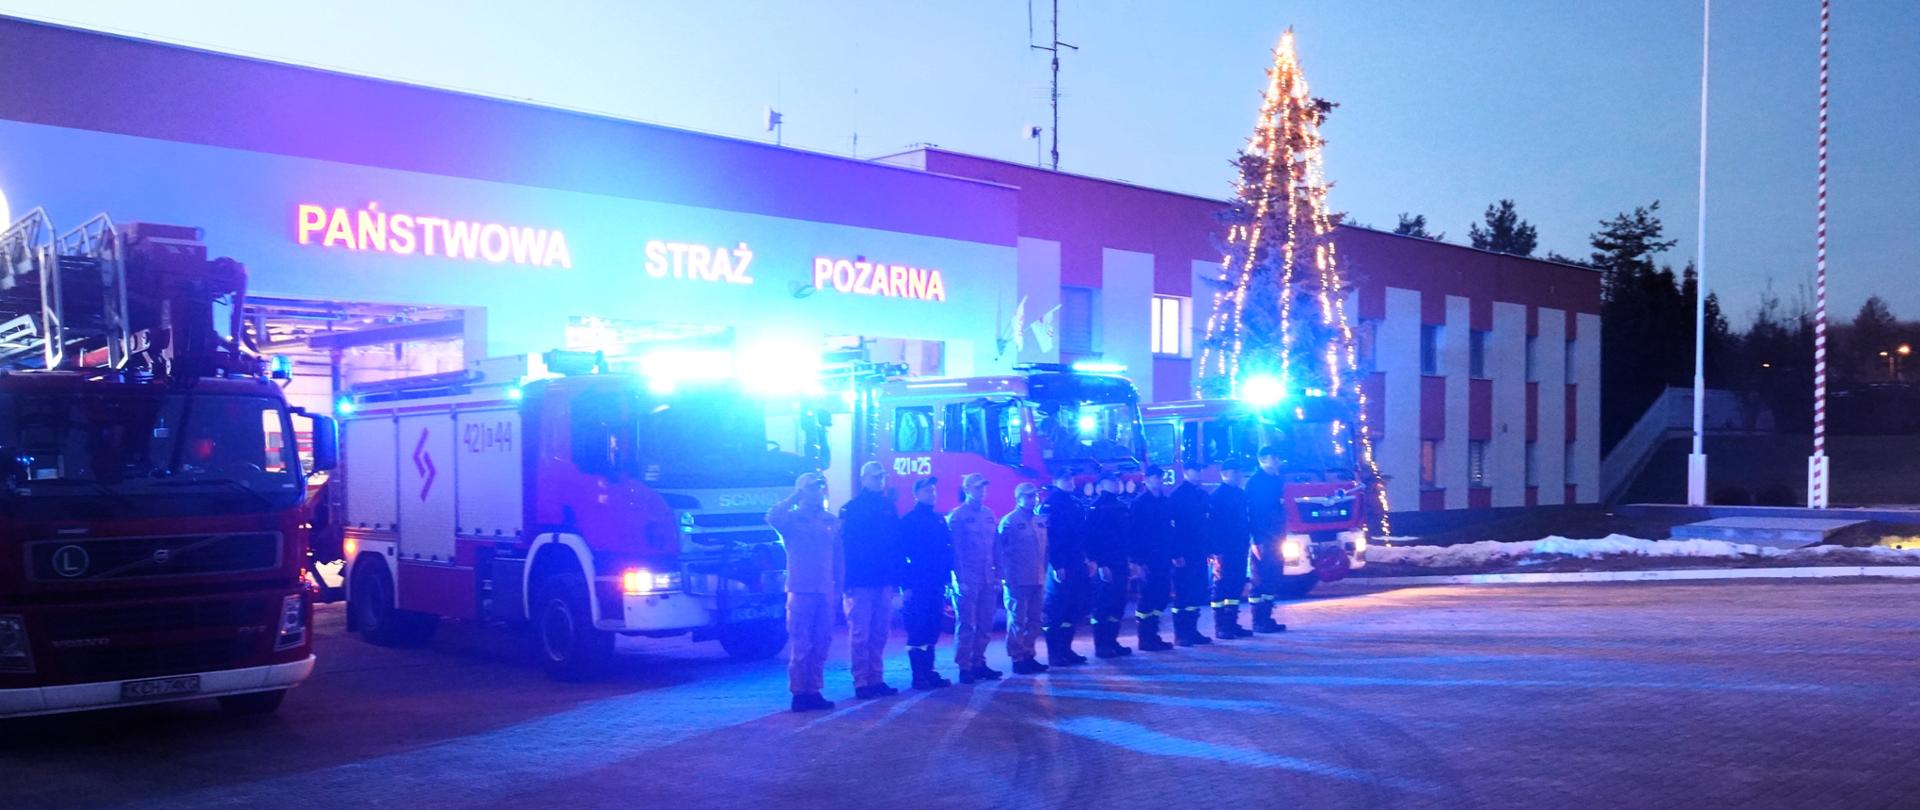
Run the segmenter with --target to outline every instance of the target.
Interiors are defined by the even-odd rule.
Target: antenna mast
[[[1052,114],[1052,126],[1053,140],[1050,154],[1052,171],[1059,171],[1059,144],[1058,139],[1059,117],[1059,88],[1060,48],[1077,50],[1077,46],[1059,41],[1059,0],[1052,0],[1052,36],[1050,45],[1046,46],[1031,44],[1032,32],[1031,0],[1029,0],[1029,28],[1030,48],[1050,52],[1052,56],[1051,63],[1052,82],[1050,98]]]

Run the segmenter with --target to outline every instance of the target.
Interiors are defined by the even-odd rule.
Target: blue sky
[[[1456,242],[1491,200],[1511,196],[1540,230],[1542,248],[1583,257],[1597,220],[1659,198],[1679,265],[1694,252],[1700,4],[1689,0],[1526,1],[1522,0],[1322,0],[1318,2],[1062,0],[1062,39],[1081,47],[1063,58],[1062,169],[1217,197],[1231,193],[1229,160],[1249,135],[1273,41],[1292,25],[1315,93],[1342,105],[1325,130],[1334,204],[1361,223],[1391,228],[1399,211],[1421,213]],[[762,138],[761,110],[770,103],[785,113],[788,145],[846,154],[878,155],[922,143],[1025,162],[1036,154],[1022,127],[1047,121],[1047,54],[1029,50],[1027,0],[944,3],[868,0],[653,2],[554,0],[537,5],[431,0],[337,0],[323,5],[206,0],[161,4],[131,0],[0,0],[2,12],[270,58],[547,103],[741,137]],[[1715,10],[1709,213],[1709,283],[1740,321],[1768,286],[1789,300],[1811,288],[1818,6],[1817,0],[1720,0]],[[1906,0],[1838,0],[1834,21],[1830,266],[1835,315],[1848,318],[1869,293],[1883,294],[1905,318],[1920,312],[1920,149],[1920,5]],[[1047,0],[1034,0],[1034,39],[1047,39]]]

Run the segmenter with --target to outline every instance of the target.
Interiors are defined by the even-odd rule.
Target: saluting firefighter
[[[1252,617],[1252,630],[1257,633],[1275,633],[1285,631],[1287,626],[1274,620],[1274,610],[1284,579],[1282,544],[1285,538],[1286,516],[1283,499],[1285,482],[1281,475],[1282,451],[1276,445],[1260,448],[1258,456],[1259,469],[1248,482],[1246,488],[1254,560],[1252,594],[1248,600]]]
[[[771,507],[764,520],[777,531],[786,547],[788,561],[787,618],[790,641],[789,678],[793,712],[830,709],[835,705],[821,696],[824,663],[831,642],[834,617],[832,607],[844,578],[844,561],[836,517],[826,509],[827,481],[821,474],[810,472],[797,477],[794,492]]]
[[[1053,485],[1045,490],[1041,513],[1046,519],[1046,557],[1049,573],[1045,585],[1043,625],[1050,666],[1074,666],[1087,664],[1087,658],[1074,652],[1072,646],[1078,623],[1085,623],[1090,613],[1093,567],[1086,554],[1085,510],[1074,491],[1074,475],[1071,470],[1063,470],[1056,474]]]
[[[1175,643],[1180,646],[1210,645],[1211,640],[1198,631],[1201,608],[1209,602],[1210,575],[1208,561],[1213,549],[1209,520],[1209,496],[1200,482],[1201,467],[1193,466],[1182,469],[1182,482],[1168,495],[1172,527],[1173,604],[1172,611]]]
[[[1012,661],[1012,671],[1018,675],[1045,673],[1050,667],[1035,660],[1035,645],[1042,632],[1042,593],[1047,576],[1045,519],[1037,515],[1039,487],[1023,481],[1015,489],[1016,507],[999,521],[996,548],[996,564],[1005,582],[1007,622],[1006,649]]]
[[[947,518],[953,541],[955,565],[953,602],[956,616],[955,658],[961,683],[998,679],[1003,674],[986,666],[985,652],[988,645],[1000,586],[1000,578],[995,569],[996,519],[982,504],[989,481],[980,473],[968,473],[962,481],[963,503],[950,512]]]
[[[1127,603],[1130,575],[1128,551],[1131,535],[1128,505],[1118,497],[1122,481],[1115,473],[1105,473],[1096,485],[1098,495],[1087,511],[1086,532],[1088,555],[1097,568],[1092,622],[1096,657],[1113,658],[1131,655],[1134,650],[1118,642],[1123,612]]]
[[[868,461],[859,469],[860,492],[844,504],[839,514],[845,559],[846,610],[855,698],[865,699],[897,695],[899,690],[884,683],[883,651],[890,632],[896,581],[901,573],[903,555],[900,545],[900,521],[892,498],[883,494],[887,481],[886,469],[878,462]]]
[[[1252,636],[1251,632],[1239,623],[1240,606],[1247,587],[1251,535],[1245,486],[1248,464],[1242,459],[1229,459],[1222,463],[1222,481],[1209,498],[1209,521],[1218,562],[1213,599],[1215,639],[1228,640]]]
[[[1138,648],[1143,651],[1167,651],[1175,648],[1158,635],[1161,619],[1171,599],[1172,556],[1172,513],[1165,492],[1164,470],[1157,466],[1149,466],[1145,471],[1142,491],[1136,494],[1129,505],[1131,536],[1130,558],[1142,573],[1142,584],[1135,613]]]
[[[946,521],[935,509],[938,480],[933,477],[922,477],[913,483],[914,506],[901,519],[901,537],[906,560],[902,583],[906,590],[902,615],[911,667],[913,688],[924,691],[953,685],[936,671],[934,650],[941,632],[948,588],[953,579],[954,558],[950,531]]]

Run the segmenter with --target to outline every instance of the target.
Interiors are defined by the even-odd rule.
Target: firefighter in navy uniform
[[[1284,580],[1282,546],[1286,533],[1286,520],[1281,448],[1267,445],[1259,450],[1259,469],[1249,480],[1246,487],[1250,528],[1253,540],[1253,573],[1252,594],[1248,600],[1254,633],[1275,633],[1287,630],[1285,625],[1275,621],[1273,614]]]
[[[883,652],[891,627],[895,583],[901,572],[900,522],[892,495],[885,494],[887,474],[883,465],[869,460],[861,467],[859,475],[860,492],[843,505],[839,514],[845,562],[845,607],[849,633],[849,647],[856,698],[866,699],[896,695],[898,690],[884,682]]]
[[[1130,509],[1119,497],[1121,481],[1117,474],[1106,473],[1099,479],[1096,498],[1088,508],[1085,527],[1088,556],[1097,568],[1092,622],[1096,657],[1112,658],[1132,655],[1133,649],[1118,642],[1123,612],[1127,604],[1130,576],[1128,548],[1131,544]]]
[[[1247,463],[1239,459],[1229,459],[1222,464],[1222,482],[1209,497],[1209,519],[1218,566],[1213,598],[1215,638],[1225,640],[1247,637],[1253,634],[1239,623],[1240,604],[1246,592],[1250,542],[1249,515],[1245,490]]]
[[[1086,554],[1085,511],[1074,491],[1074,474],[1064,469],[1055,477],[1054,484],[1042,492],[1042,514],[1046,524],[1046,551],[1048,570],[1043,609],[1043,631],[1050,666],[1075,666],[1087,663],[1087,659],[1073,651],[1072,646],[1078,623],[1085,623],[1090,610],[1093,567]]]
[[[1213,552],[1212,536],[1209,524],[1209,496],[1199,482],[1201,470],[1197,466],[1184,469],[1181,484],[1168,495],[1172,527],[1171,541],[1173,590],[1172,620],[1175,643],[1180,646],[1209,645],[1212,641],[1198,631],[1201,608],[1209,602],[1210,575],[1208,561]]]
[[[900,520],[902,550],[906,558],[901,582],[906,591],[902,615],[912,673],[912,687],[917,690],[928,690],[952,685],[950,681],[939,675],[935,668],[935,647],[943,625],[946,590],[952,581],[954,559],[950,532],[945,518],[933,509],[937,496],[937,478],[925,477],[914,482],[913,489],[915,504]]]
[[[1159,636],[1161,618],[1171,601],[1172,575],[1172,508],[1165,494],[1164,470],[1157,466],[1150,466],[1145,470],[1144,487],[1129,504],[1131,536],[1130,557],[1142,572],[1142,585],[1135,613],[1138,648],[1143,651],[1167,651],[1175,648]]]

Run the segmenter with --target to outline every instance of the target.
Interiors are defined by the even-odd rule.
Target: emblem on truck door
[[[52,557],[52,566],[55,572],[63,577],[71,578],[80,576],[86,572],[90,565],[90,557],[85,549],[77,545],[68,545],[57,550]]]
[[[423,427],[415,449],[412,455],[417,470],[422,477],[422,486],[419,497],[422,502],[426,500],[437,475],[437,471],[426,446],[430,432],[428,428]]]

